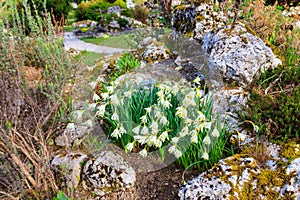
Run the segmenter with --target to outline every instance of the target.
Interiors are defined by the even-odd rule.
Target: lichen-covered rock
[[[73,145],[78,145],[81,143],[81,139],[83,138],[86,133],[87,135],[88,128],[87,126],[79,125],[75,125],[74,123],[70,123],[66,128],[63,133],[55,138],[55,144],[58,146],[69,148],[70,147]]]
[[[240,199],[241,195],[240,191],[245,187],[255,189],[257,182],[256,177],[260,172],[257,161],[253,158],[238,154],[231,157],[221,160],[211,169],[188,182],[185,186],[181,188],[179,192],[179,196],[181,200],[208,199],[206,200],[226,199],[230,199],[230,197],[235,197],[235,199]]]
[[[226,17],[222,11],[216,12],[214,11],[213,6],[205,3],[203,3],[198,6],[192,5],[181,5],[174,9],[174,14],[172,20],[172,25],[175,30],[192,37],[198,41],[202,42],[204,35],[210,31],[214,29],[220,28],[226,24]]]
[[[147,63],[150,63],[159,61],[167,59],[171,58],[170,57],[171,53],[167,47],[164,44],[156,42],[157,43],[152,43],[146,47],[146,48],[142,55],[142,59]]]
[[[51,162],[51,168],[58,172],[62,175],[65,176],[66,182],[68,188],[76,189],[80,181],[82,164],[86,159],[87,157],[88,156],[82,153],[70,153],[64,156],[59,155],[55,156],[53,160]]]
[[[288,182],[288,183],[284,185],[280,192],[280,197],[289,196],[291,196],[291,199],[299,200],[300,198],[300,158],[296,158],[298,159],[293,160],[289,166],[287,166],[286,171],[286,175],[288,176],[292,176],[292,177]]]
[[[221,75],[224,81],[228,83],[234,83],[239,86],[246,87],[251,83],[256,75],[259,76],[261,72],[268,69],[277,67],[282,62],[277,58],[276,58],[271,49],[265,45],[265,43],[259,38],[248,32],[247,27],[243,24],[239,23],[232,26],[226,26],[206,34],[203,40],[203,49],[209,54],[209,65],[211,73],[217,76]]]
[[[131,166],[126,162],[124,160],[121,156],[109,151],[103,151],[95,158],[87,161],[84,167],[82,176],[83,182],[83,187],[87,190],[93,191],[97,196],[102,196],[116,191],[123,190],[126,188],[130,188],[135,183],[136,177],[135,172]]]

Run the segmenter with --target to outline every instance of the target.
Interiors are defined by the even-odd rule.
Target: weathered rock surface
[[[135,172],[132,167],[127,164],[121,156],[109,151],[102,151],[98,156],[98,157],[87,161],[84,167],[83,172],[83,187],[87,190],[93,191],[97,196],[101,196],[127,188],[129,188],[134,185],[136,178]]]
[[[192,37],[198,41],[202,42],[204,35],[210,31],[219,28],[226,25],[226,17],[222,11],[216,12],[214,11],[213,6],[205,3],[198,6],[192,5],[181,5],[174,9],[174,14],[172,20],[172,25],[175,31],[177,31]]]
[[[146,48],[142,55],[142,59],[147,63],[156,62],[164,60],[170,58],[171,53],[170,52],[166,46],[162,43],[161,44],[156,42],[157,43],[152,43],[146,47]]]
[[[88,128],[87,126],[79,125],[75,125],[74,123],[70,123],[66,128],[62,134],[55,138],[55,143],[57,146],[66,147],[71,147],[71,145],[79,144],[81,143],[81,139],[83,138],[86,133],[87,135]]]
[[[51,162],[51,167],[62,175],[65,176],[66,182],[68,188],[76,189],[81,179],[81,172],[82,164],[86,159],[87,157],[88,156],[82,153],[71,153],[64,156],[58,155],[54,157],[54,158]]]
[[[243,87],[247,87],[253,80],[255,76],[259,76],[264,70],[277,67],[282,62],[277,58],[276,58],[271,49],[265,45],[265,43],[259,38],[248,32],[246,26],[240,23],[233,26],[226,26],[206,34],[203,40],[203,49],[209,54],[209,65],[211,73],[217,75],[215,76],[221,75],[225,82],[231,83],[233,82],[237,85]]]

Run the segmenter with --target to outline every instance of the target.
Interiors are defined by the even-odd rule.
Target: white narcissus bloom
[[[164,116],[163,115],[158,109],[156,109],[155,114],[155,118],[160,119]]]
[[[211,124],[213,123],[209,122],[204,122],[203,125],[203,127],[209,130],[211,129]]]
[[[202,98],[204,95],[205,94],[203,90],[197,89],[196,90],[196,97],[198,98]]]
[[[147,157],[147,151],[148,150],[144,149],[138,153],[144,158]]]
[[[165,98],[161,98],[160,101],[161,105],[163,105],[163,107],[168,109],[168,108],[172,107],[172,105],[169,101],[164,99]]]
[[[146,136],[136,135],[138,136],[134,136],[134,140],[138,142],[143,145],[144,144],[146,143],[147,137]]]
[[[147,116],[146,115],[142,115],[144,116],[140,117],[141,121],[141,123],[145,124],[146,122],[147,124]]]
[[[177,137],[173,137],[172,139],[172,143],[175,144],[177,144],[179,140],[179,138]]]
[[[196,92],[193,91],[189,92],[186,96],[183,101],[183,105],[187,107],[188,105],[195,106],[196,106],[196,103],[194,99],[195,95],[195,93]]]
[[[162,99],[164,95],[164,90],[162,89],[156,93],[160,100],[161,99]]]
[[[119,105],[120,103],[118,96],[115,94],[110,96],[110,100],[112,105]]]
[[[190,135],[191,133],[191,139],[190,139],[192,143],[198,143],[198,135],[196,130],[192,130],[194,131],[191,131]]]
[[[174,153],[174,154],[176,158],[180,158],[182,156],[182,152],[178,149],[176,149]]]
[[[106,104],[103,104],[99,106],[97,112],[96,111],[96,116],[101,117],[103,117],[105,112]]]
[[[204,152],[202,156],[203,159],[205,160],[209,160],[209,156],[207,152]]]
[[[164,116],[163,115],[160,119],[160,123],[164,125],[167,125],[169,123],[166,117]]]
[[[171,91],[175,96],[179,91],[179,85],[178,84],[174,84]]]
[[[206,120],[206,118],[204,114],[200,111],[197,111],[198,116],[197,117],[197,121],[198,121],[202,122]]]
[[[97,101],[100,100],[99,94],[98,96],[95,92],[93,96],[93,101]]]
[[[127,133],[127,132],[123,125],[120,127],[120,134],[122,135],[126,133]]]
[[[185,137],[188,133],[189,131],[187,126],[185,126],[179,133],[180,137]]]
[[[115,111],[114,113],[111,117],[112,120],[119,121],[119,117],[117,113]]]
[[[208,133],[203,140],[203,143],[207,145],[210,145],[211,144],[211,140],[209,136],[208,137]]]
[[[92,104],[88,104],[88,108],[93,110],[94,109],[98,106],[97,105],[96,103],[90,103]]]
[[[118,139],[121,135],[119,130],[120,129],[116,128],[111,135],[113,137]]]
[[[97,82],[90,82],[89,85],[93,88],[91,89],[95,89],[96,85],[97,87]]]
[[[145,107],[146,113],[150,113],[152,108],[151,106],[146,108]]]
[[[185,108],[181,107],[177,107],[176,110],[177,110],[176,115],[181,118],[184,118],[184,120],[187,116],[187,110]]]
[[[140,131],[140,125],[138,125],[138,126],[132,129],[132,132],[138,135]]]
[[[148,127],[144,125],[141,131],[142,136],[143,135],[147,135],[149,132]]]
[[[125,148],[126,148],[126,151],[127,149],[130,153],[134,147],[134,142],[130,143],[128,143]]]
[[[168,131],[163,131],[165,132],[162,132],[158,139],[162,141],[163,142],[167,139],[168,140],[169,139],[168,136]]]
[[[169,153],[172,154],[176,151],[176,146],[172,145],[174,146],[171,146],[168,150]]]
[[[158,131],[158,123],[156,121],[152,121],[152,122],[150,126],[150,127],[152,131],[152,133],[157,133]]]
[[[160,148],[162,145],[162,141],[161,141],[158,139],[157,139],[154,144],[156,148]]]
[[[212,136],[217,138],[221,135],[220,134],[216,127],[215,127],[212,132]]]
[[[105,100],[109,97],[109,95],[106,91],[105,93],[101,93],[102,98]]]
[[[189,118],[185,118],[187,119],[184,119],[185,124],[189,126],[190,126],[193,121],[193,120]]]
[[[110,86],[106,87],[108,94],[109,94],[113,93],[114,89],[114,87],[113,86]]]
[[[130,97],[132,95],[132,91],[131,90],[127,90],[129,91],[124,92],[124,97]]]

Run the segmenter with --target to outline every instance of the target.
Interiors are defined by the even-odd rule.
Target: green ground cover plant
[[[249,102],[248,114],[245,119],[251,120],[261,127],[261,133],[268,137],[269,140],[281,143],[290,139],[298,139],[299,135],[300,101],[299,103],[300,80],[300,29],[292,25],[295,20],[291,17],[287,17],[283,16],[281,9],[276,5],[265,6],[263,1],[258,0],[256,1],[246,1],[245,7],[241,7],[245,13],[251,13],[251,15],[244,19],[260,38],[266,41],[278,56],[282,59],[283,65],[274,70],[266,71],[261,77],[256,80],[251,89],[251,96]]]

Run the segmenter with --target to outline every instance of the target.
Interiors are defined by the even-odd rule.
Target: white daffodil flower
[[[141,131],[141,134],[144,135],[150,134],[149,133],[148,127],[144,125]]]
[[[216,127],[213,129],[211,136],[212,134],[212,136],[217,138],[221,135],[220,134]]]
[[[103,117],[105,112],[106,104],[103,104],[98,107],[96,108],[98,109],[96,113],[96,116],[101,117]]]
[[[210,145],[211,144],[211,140],[209,136],[207,134],[203,140],[203,143],[207,145]]]
[[[202,156],[203,159],[205,160],[209,160],[209,156],[207,152],[204,152]]]
[[[134,142],[130,143],[128,143],[125,148],[126,148],[127,151],[131,152],[133,150],[134,146]]]
[[[159,100],[161,101],[159,101],[163,107],[168,109],[168,108],[172,107],[172,105],[169,101],[164,99],[163,97],[162,99]]]
[[[127,132],[125,128],[124,129],[123,124],[120,128],[120,130],[119,130],[121,135],[128,133]]]
[[[189,131],[187,126],[185,126],[179,133],[180,138],[181,137],[185,137],[188,133]]]
[[[92,104],[88,104],[88,108],[92,110],[94,110],[97,106],[97,104],[95,103],[90,103]]]
[[[174,153],[174,154],[176,158],[180,158],[182,156],[182,152],[178,149],[176,149]]]
[[[206,120],[206,118],[204,114],[200,111],[197,111],[197,116],[198,114],[197,119],[197,121],[202,122]]]
[[[176,146],[172,145],[174,146],[169,147],[168,151],[171,155],[172,154],[176,151]]]
[[[191,133],[191,139],[190,139],[192,143],[198,143],[198,135],[196,130],[192,130],[194,131],[191,131],[190,135]]]
[[[132,132],[137,135],[139,134],[140,130],[140,125],[138,125],[138,126],[132,129]]]
[[[141,121],[141,123],[145,124],[146,122],[147,124],[147,116],[146,115],[142,115],[144,116],[140,117]]]
[[[174,144],[177,144],[179,140],[179,138],[177,137],[173,137],[171,142]]]
[[[151,106],[146,108],[145,107],[146,113],[150,113],[152,108]]]
[[[120,103],[118,96],[115,94],[110,96],[110,100],[112,105],[119,105]]]
[[[167,139],[168,140],[169,139],[168,136],[168,131],[163,131],[165,132],[162,132],[158,139],[162,141],[163,142]]]
[[[181,107],[177,107],[176,110],[177,110],[176,113],[177,116],[184,119],[187,117],[187,110],[185,108]]]
[[[135,137],[134,135],[134,140],[143,145],[144,144],[146,143],[147,137],[146,136],[136,135]]]
[[[144,149],[138,153],[144,158],[147,157],[147,151],[148,150]]]
[[[119,117],[117,113],[115,111],[114,113],[111,117],[112,120],[119,121]]]
[[[169,123],[166,117],[164,116],[163,115],[160,119],[160,123],[163,125],[167,125]]]
[[[161,141],[158,139],[157,138],[154,144],[156,148],[160,148],[162,145],[162,141]]]
[[[100,100],[99,94],[98,96],[95,92],[93,96],[93,101],[97,101]]]
[[[156,121],[152,121],[152,122],[150,126],[150,127],[152,131],[152,133],[157,133],[158,131],[158,123]]]
[[[197,78],[193,80],[193,82],[199,85],[201,84],[201,82],[200,84],[201,80],[199,76]]]
[[[196,97],[198,98],[202,98],[204,95],[205,94],[204,91],[197,88],[196,91]]]
[[[107,87],[106,87],[108,94],[112,94],[114,90],[114,87],[113,86],[109,86]]]
[[[111,135],[111,136],[115,138],[119,138],[121,136],[120,132],[118,128],[116,128]]]
[[[105,92],[106,93],[101,93],[102,98],[105,100],[109,97],[109,93]]]

